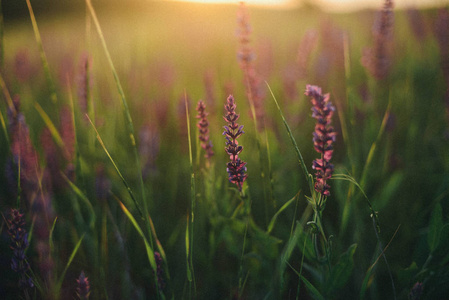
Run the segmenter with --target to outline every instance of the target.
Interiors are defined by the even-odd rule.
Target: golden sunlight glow
[[[325,10],[330,11],[352,11],[365,8],[378,9],[382,6],[383,0],[308,0],[307,3],[313,3]],[[449,0],[394,0],[394,6],[398,9],[402,9],[410,7],[419,8],[448,5],[449,4]],[[266,6],[273,8],[288,8],[300,6],[304,3],[304,0],[243,0],[247,5]],[[241,0],[170,0],[174,1],[202,3],[215,4],[222,4],[226,3],[231,4],[237,4],[243,1]]]
[[[246,0],[242,2],[244,2],[247,4],[252,5],[273,6],[287,6],[285,5],[291,4],[292,0]],[[208,3],[213,3],[217,4],[226,3],[235,3],[237,4],[243,1],[239,0],[176,0],[179,1],[187,2]]]

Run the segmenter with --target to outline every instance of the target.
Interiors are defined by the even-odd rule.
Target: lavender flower
[[[246,162],[241,161],[238,156],[244,148],[238,144],[237,138],[244,133],[242,129],[243,129],[243,125],[239,125],[237,122],[239,115],[235,113],[236,106],[234,98],[231,94],[227,99],[227,103],[225,106],[226,114],[223,119],[229,124],[226,126],[224,126],[225,130],[223,133],[226,139],[226,146],[225,148],[226,152],[230,157],[231,161],[227,163],[227,171],[229,175],[229,181],[237,185],[240,192],[242,189],[242,183],[246,180],[247,176],[246,171]]]
[[[262,79],[258,72],[256,70],[253,63],[254,58],[254,54],[251,47],[249,46],[251,30],[249,22],[249,15],[243,2],[241,2],[237,18],[239,27],[238,31],[238,35],[240,47],[238,53],[238,58],[240,66],[245,76],[245,85],[248,99],[253,102],[256,120],[258,120],[258,128],[260,131],[263,127],[263,121],[265,114],[263,106],[263,102],[265,95],[263,88],[264,87]]]
[[[159,153],[160,149],[160,139],[159,132],[156,126],[150,124],[146,124],[141,127],[139,134],[140,143],[139,144],[139,153],[141,157],[143,166],[142,171],[142,175],[144,179],[151,175],[155,175],[157,172],[156,163],[156,159]]]
[[[95,192],[97,199],[105,203],[108,198],[109,193],[111,189],[111,183],[107,176],[106,171],[103,165],[99,165],[96,167],[95,188]]]
[[[88,278],[89,277],[86,277],[83,271],[82,271],[78,279],[76,280],[78,285],[76,291],[77,289],[77,294],[80,300],[85,300],[89,299],[90,291],[90,284]]]
[[[78,85],[78,99],[81,111],[83,115],[88,113],[88,103],[90,100],[90,93],[92,85],[91,67],[92,63],[92,59],[90,55],[86,52],[82,54],[79,64],[79,72],[77,77]],[[84,118],[86,121],[88,120]]]
[[[308,74],[309,65],[311,60],[311,56],[313,53],[313,51],[318,43],[318,32],[315,30],[308,30],[303,37],[300,43],[297,54],[297,60],[296,58],[298,77],[303,80]]]
[[[28,49],[22,49],[17,52],[15,56],[14,63],[14,72],[16,76],[16,77],[20,83],[24,83],[29,81],[35,75],[37,70],[35,66],[33,65],[31,61],[30,56]]]
[[[330,192],[329,191],[330,187],[327,183],[327,180],[331,178],[334,169],[333,164],[330,163],[330,159],[332,158],[333,150],[332,144],[335,140],[336,134],[331,124],[333,114],[335,109],[329,100],[329,94],[322,95],[321,88],[317,86],[307,85],[305,95],[311,97],[313,115],[311,116],[317,120],[313,137],[314,147],[317,152],[321,154],[321,158],[317,159],[313,161],[313,169],[317,170],[316,175],[315,190],[325,196],[329,196]]]
[[[162,263],[162,258],[159,252],[155,251],[154,254],[155,259],[157,268],[157,275],[156,273],[158,284],[159,290],[163,290],[165,286],[165,282],[163,278],[164,274]]]
[[[25,121],[25,116],[19,111],[20,102],[19,98],[15,96],[14,103],[16,112],[14,113],[10,108],[8,112],[9,122],[9,130],[11,137],[11,151],[13,156],[13,160],[17,167],[20,162],[20,179],[22,196],[26,201],[26,205],[31,207],[31,213],[34,220],[34,235],[36,242],[36,251],[39,256],[38,264],[43,278],[46,280],[48,285],[52,285],[52,278],[53,262],[48,241],[50,229],[49,227],[54,218],[54,214],[52,206],[51,195],[45,191],[49,181],[49,173],[43,171],[39,164],[39,157],[31,141],[28,127]]]
[[[424,43],[428,35],[428,30],[427,25],[420,11],[415,8],[408,8],[406,11],[409,24],[414,36],[420,44]]]
[[[196,116],[199,120],[197,124],[197,126],[199,129],[199,138],[201,142],[201,146],[205,151],[206,152],[205,156],[208,160],[209,159],[214,155],[214,153],[212,149],[212,144],[209,138],[209,123],[207,119],[207,117],[208,113],[204,110],[206,110],[206,105],[201,99],[198,103],[196,110],[198,111],[198,115]]]
[[[61,135],[64,145],[64,157],[68,163],[73,163],[75,158],[75,133],[71,109],[67,106],[63,106],[60,111],[60,129]]]
[[[8,232],[10,236],[11,240],[11,248],[13,251],[13,257],[11,261],[11,266],[12,270],[16,272],[20,275],[19,284],[19,288],[24,289],[31,288],[34,286],[32,281],[27,273],[30,269],[29,263],[27,262],[25,252],[29,245],[28,240],[28,234],[25,229],[25,224],[24,215],[20,213],[17,209],[11,209],[10,220],[7,220],[8,226]]]
[[[382,10],[377,17],[377,18],[373,27],[373,33],[374,45],[370,48],[364,48],[361,62],[364,67],[368,70],[368,72],[378,80],[384,79],[388,75],[391,63],[391,45],[393,26],[393,0],[385,0]]]

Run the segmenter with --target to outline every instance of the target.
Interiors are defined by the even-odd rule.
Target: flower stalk
[[[312,107],[313,112],[312,117],[316,119],[315,129],[313,135],[314,149],[320,154],[320,158],[314,160],[312,168],[316,170],[316,179],[314,189],[324,197],[330,196],[330,187],[327,181],[331,178],[334,168],[334,166],[330,162],[333,152],[333,147],[332,145],[336,137],[336,133],[331,125],[333,115],[335,108],[330,101],[330,95],[328,94],[323,95],[319,86],[307,85],[305,95],[311,97]]]
[[[207,118],[208,114],[206,111],[206,105],[201,99],[198,103],[198,104],[196,109],[198,113],[199,114],[195,117],[199,119],[197,126],[199,130],[199,139],[201,143],[201,147],[205,150],[206,153],[205,153],[204,157],[209,161],[212,156],[214,155],[214,151],[212,149],[212,144],[209,138],[209,123]]]
[[[11,242],[11,246],[10,246],[13,251],[13,257],[11,261],[11,269],[19,274],[20,278],[18,284],[20,289],[24,290],[26,298],[29,299],[29,297],[27,289],[34,287],[33,282],[28,273],[30,270],[30,266],[26,258],[25,252],[29,245],[28,238],[28,233],[26,232],[25,225],[24,214],[22,214],[16,209],[12,209],[10,214],[10,218],[11,219],[7,220],[8,226],[8,231],[10,238]]]
[[[226,126],[224,126],[224,130],[223,135],[225,135],[226,141],[226,145],[225,149],[226,153],[230,156],[230,162],[227,163],[227,171],[229,175],[229,181],[234,184],[236,184],[240,192],[242,191],[242,186],[244,182],[247,178],[247,174],[245,174],[247,170],[246,163],[239,158],[239,154],[243,151],[243,146],[239,145],[237,139],[240,136],[244,133],[243,129],[243,125],[239,125],[237,121],[240,115],[235,112],[236,104],[233,96],[231,95],[227,98],[227,102],[225,105],[226,114],[223,119],[229,124]]]

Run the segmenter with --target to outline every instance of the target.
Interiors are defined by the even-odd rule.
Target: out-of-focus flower
[[[76,291],[77,289],[77,294],[80,300],[85,300],[89,299],[90,293],[90,284],[88,279],[85,275],[83,270],[80,274],[79,278],[76,280],[78,285]]]
[[[212,149],[212,144],[209,138],[209,123],[207,119],[206,105],[205,104],[201,99],[198,103],[196,110],[197,110],[198,114],[196,117],[199,119],[197,126],[199,129],[199,138],[201,142],[201,146],[205,151],[206,152],[205,156],[208,160],[209,159],[214,155],[214,153]]]
[[[13,251],[13,257],[11,261],[11,266],[12,270],[18,273],[20,277],[18,285],[22,289],[32,288],[34,285],[31,279],[27,273],[30,269],[29,263],[27,261],[26,257],[25,252],[29,245],[28,240],[28,233],[26,232],[25,225],[24,215],[20,213],[17,209],[12,209],[10,215],[10,219],[7,220],[8,226],[8,231],[11,241],[11,248]]]
[[[263,128],[264,120],[265,116],[264,105],[265,92],[262,78],[255,68],[253,61],[255,56],[252,49],[249,44],[250,43],[251,27],[249,23],[249,15],[245,4],[241,2],[237,17],[238,25],[238,37],[239,41],[238,60],[241,68],[244,73],[244,81],[248,99],[253,103],[259,131]]]
[[[394,19],[393,8],[393,0],[385,0],[382,10],[379,13],[375,21],[372,32],[373,34],[373,46],[369,48],[364,49],[361,61],[362,65],[367,69],[370,74],[378,80],[384,79],[388,75],[392,63],[391,60],[391,55],[392,39]]]

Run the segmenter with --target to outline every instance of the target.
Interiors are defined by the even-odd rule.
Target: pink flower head
[[[329,196],[330,192],[329,191],[330,187],[327,183],[327,180],[331,178],[334,166],[330,162],[333,152],[332,144],[336,138],[336,134],[331,124],[332,118],[335,108],[331,103],[329,94],[322,95],[321,88],[317,86],[307,85],[305,95],[311,97],[312,106],[312,117],[317,120],[313,137],[314,147],[317,152],[321,154],[321,158],[317,159],[313,161],[313,169],[317,170],[316,175],[315,190],[325,196]]]
[[[225,148],[226,152],[230,157],[231,161],[227,163],[227,171],[229,175],[229,181],[237,185],[240,191],[242,190],[242,186],[247,177],[246,170],[246,162],[240,161],[239,155],[244,148],[238,144],[237,138],[244,133],[243,129],[243,125],[239,125],[237,122],[239,115],[235,113],[236,106],[235,101],[232,95],[227,98],[227,102],[225,106],[226,114],[223,119],[229,124],[226,126],[224,126],[225,130],[223,133],[226,139],[226,146]]]

